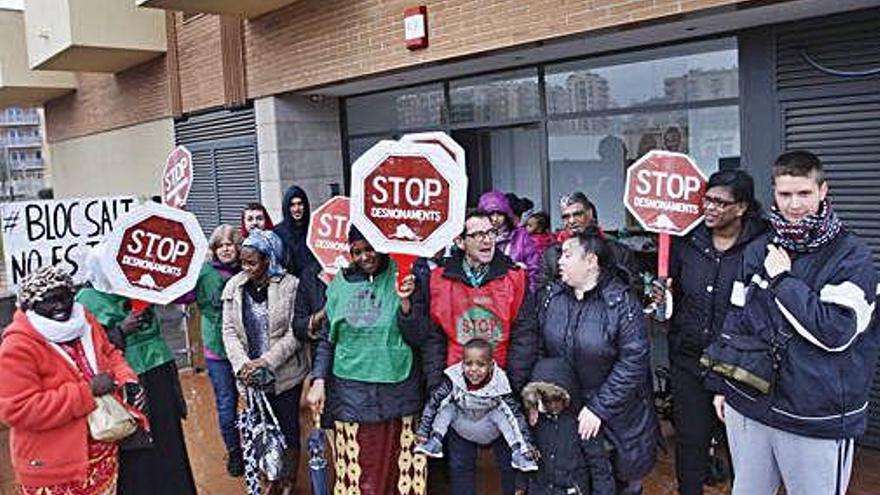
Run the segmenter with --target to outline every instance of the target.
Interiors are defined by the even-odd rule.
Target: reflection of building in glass
[[[34,108],[25,108],[11,107],[0,111],[0,171],[0,197],[8,200],[11,196],[17,198],[34,198],[39,190],[45,187],[44,178],[44,162],[40,112]]]
[[[539,102],[537,80],[531,79],[507,80],[484,85],[464,86],[453,88],[451,92],[451,114],[453,122],[478,122],[499,121],[538,116],[540,107]]]
[[[608,79],[591,72],[573,72],[566,76],[563,85],[548,83],[547,88],[548,105],[551,113],[564,113],[580,111],[599,110],[610,108],[611,104]]]
[[[396,114],[399,128],[410,128],[430,125],[440,121],[440,115],[443,104],[443,96],[441,91],[429,91],[417,93],[401,95],[395,99]]]
[[[735,97],[738,93],[738,69],[734,68],[709,70],[692,69],[685,75],[664,79],[664,91],[667,100],[675,102],[703,100]]]

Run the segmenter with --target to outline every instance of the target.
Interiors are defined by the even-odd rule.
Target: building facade
[[[40,109],[34,108],[9,107],[0,110],[0,167],[0,197],[4,200],[28,198],[35,198],[40,191],[46,187],[45,173],[47,162],[44,150],[44,142],[42,128],[42,115]]]
[[[689,153],[707,173],[726,167],[741,167],[754,175],[762,198],[770,200],[769,164],[784,149],[809,148],[824,158],[837,211],[873,248],[880,264],[880,101],[880,0],[594,0],[586,3],[551,0],[426,0],[428,48],[408,50],[404,38],[403,10],[416,4],[398,1],[352,0],[126,0],[107,13],[89,0],[68,0],[61,12],[43,0],[25,0],[25,11],[0,11],[0,23],[22,30],[1,34],[10,40],[0,44],[0,104],[27,100],[44,104],[55,196],[159,193],[161,165],[175,144],[186,144],[194,154],[195,177],[189,205],[208,231],[220,222],[237,223],[242,204],[261,200],[279,220],[282,194],[291,183],[303,186],[316,203],[347,187],[349,165],[376,141],[418,131],[444,130],[466,149],[471,203],[483,191],[496,188],[526,196],[558,219],[556,200],[564,192],[583,189],[597,205],[601,222],[609,228],[630,227],[622,202],[625,168],[645,152],[657,148]],[[115,31],[97,38],[95,24],[114,22]],[[865,442],[880,445],[880,428],[874,427]],[[91,8],[103,15],[78,16],[79,9]]]

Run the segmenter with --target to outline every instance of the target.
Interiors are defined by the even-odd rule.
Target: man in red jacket
[[[534,302],[529,290],[525,271],[495,249],[495,231],[488,214],[480,209],[467,212],[464,230],[455,242],[458,249],[442,266],[432,270],[430,278],[430,302],[431,328],[426,342],[425,363],[428,385],[432,387],[441,382],[444,368],[461,361],[464,343],[477,336],[492,343],[494,360],[507,372],[512,388],[517,395],[527,381],[537,356],[538,341]],[[452,492],[458,495],[475,495],[475,466],[477,445],[462,439],[451,430],[447,437],[447,444]],[[496,441],[493,445],[502,475],[502,484],[505,495],[514,493],[514,474],[510,464],[510,451],[504,441]]]

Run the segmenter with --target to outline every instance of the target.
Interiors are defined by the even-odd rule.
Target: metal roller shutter
[[[193,155],[193,183],[186,209],[196,215],[207,237],[221,222],[239,226],[241,208],[248,202],[260,202],[260,195],[256,130],[254,108],[235,109],[237,110],[221,110],[190,116],[175,123],[176,142],[188,147]]]
[[[873,250],[875,266],[880,270],[880,139],[880,35],[880,10],[872,9],[853,16],[842,16],[831,21],[798,23],[779,30],[777,34],[777,87],[782,115],[784,145],[786,149],[808,149],[820,156],[825,163],[835,209],[849,227],[866,240]],[[880,449],[880,376],[873,385],[869,415],[869,429],[862,443]]]

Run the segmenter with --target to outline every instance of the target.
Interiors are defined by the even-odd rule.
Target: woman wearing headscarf
[[[561,280],[554,281],[542,297],[538,315],[542,356],[567,359],[576,368],[578,381],[577,399],[582,405],[578,413],[578,434],[584,441],[604,437],[613,447],[612,463],[621,495],[641,494],[640,480],[649,473],[655,463],[659,432],[654,406],[650,365],[650,344],[641,304],[629,290],[628,283],[619,277],[620,269],[608,243],[596,227],[588,227],[586,231],[575,235],[564,242],[559,262]],[[602,448],[590,450],[595,462],[608,454]]]
[[[507,197],[502,192],[493,190],[485,193],[479,199],[479,208],[489,213],[493,225],[496,231],[496,248],[515,262],[520,264],[526,268],[530,290],[534,293],[538,288],[538,276],[541,264],[541,256],[526,229],[517,223],[517,217],[510,205]]]
[[[101,257],[108,256],[105,244],[100,244],[92,250],[86,261],[90,286],[81,289],[75,297],[97,320],[105,329],[111,342],[124,352],[126,361],[137,374],[139,382],[146,392],[146,413],[150,426],[149,434],[139,431],[120,445],[118,495],[195,495],[196,490],[181,424],[187,413],[174,356],[162,337],[158,318],[152,305],[140,311],[132,310],[130,298],[113,294],[101,267]]]
[[[348,237],[353,263],[337,274],[327,289],[326,319],[312,369],[314,379],[308,398],[314,412],[327,414],[334,425],[336,440],[336,493],[359,493],[363,495],[405,495],[426,493],[426,460],[424,456],[414,454],[416,417],[422,406],[421,374],[415,354],[425,334],[419,325],[426,308],[416,306],[421,299],[413,296],[416,278],[411,274],[397,287],[397,266],[386,254],[377,253],[360,232],[352,228]]]
[[[258,376],[274,375],[274,389],[267,394],[270,405],[278,421],[287,445],[283,478],[269,486],[269,493],[292,493],[295,486],[299,453],[299,401],[303,381],[308,372],[306,346],[295,337],[292,326],[294,303],[298,282],[294,276],[286,273],[279,263],[280,239],[269,231],[254,230],[242,244],[240,259],[242,271],[228,281],[223,291],[223,343],[232,368],[242,385],[257,385]]]
[[[96,406],[95,397],[110,394],[123,400],[122,389],[126,390],[130,405],[141,394],[135,373],[126,363],[122,355],[108,340],[98,321],[75,302],[73,280],[62,268],[49,266],[41,268],[23,280],[19,294],[19,308],[14,314],[12,323],[5,329],[0,350],[0,420],[10,426],[12,464],[22,495],[115,495],[118,471],[117,444],[95,440],[90,436],[87,419]],[[143,424],[143,416],[131,409]]]

